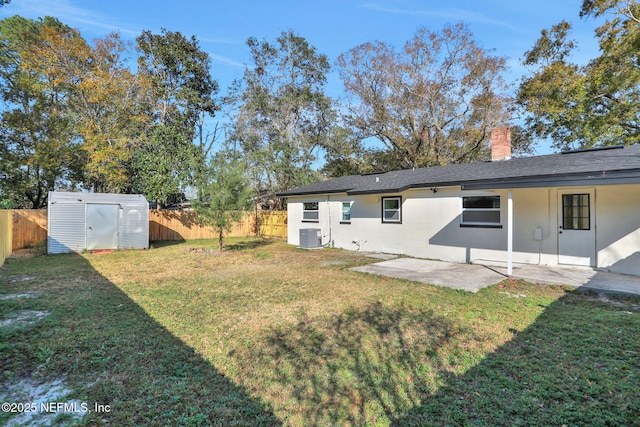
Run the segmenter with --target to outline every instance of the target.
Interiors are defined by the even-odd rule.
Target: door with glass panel
[[[590,266],[594,267],[596,264],[594,194],[594,190],[560,190],[558,194],[558,263],[571,265]]]

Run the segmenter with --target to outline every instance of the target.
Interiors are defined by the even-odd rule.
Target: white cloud
[[[24,0],[20,1],[15,1],[4,7],[4,12],[23,16],[27,18],[34,19],[47,16],[54,16],[62,22],[72,27],[78,27],[78,23],[83,28],[89,27],[111,31],[117,31],[123,34],[134,36],[139,34],[141,30],[126,28],[117,24],[108,16],[102,15],[83,8],[74,6],[67,0]]]
[[[378,12],[391,14],[415,16],[435,17],[455,21],[462,21],[468,23],[475,23],[491,25],[514,29],[511,24],[498,20],[490,18],[481,13],[468,10],[455,8],[435,9],[418,9],[410,6],[398,7],[390,7],[377,3],[369,2],[361,5],[361,7]]]
[[[245,68],[245,64],[243,64],[228,57],[209,53],[209,55],[213,61],[230,65],[237,67]]]

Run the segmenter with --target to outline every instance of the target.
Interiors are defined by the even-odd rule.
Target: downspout
[[[332,247],[332,229],[331,214],[330,195],[327,195],[328,218],[329,224],[329,240],[326,246],[328,246]]]
[[[508,190],[507,211],[507,275],[511,277],[513,270],[513,201],[512,190]]]

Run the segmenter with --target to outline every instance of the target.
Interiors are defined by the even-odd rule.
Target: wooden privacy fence
[[[12,251],[35,245],[47,240],[47,210],[0,210],[0,256],[2,256],[0,263],[4,261],[4,257],[10,255]],[[185,240],[211,238],[217,238],[217,233],[213,228],[199,225],[195,212],[163,210],[165,211],[149,211],[149,237],[150,241],[161,240]],[[258,235],[264,237],[287,238],[287,211],[260,211],[256,212],[247,212],[225,237],[246,237]]]
[[[257,228],[258,234],[262,237],[274,237],[287,239],[288,235],[288,216],[286,211],[258,211],[257,216]]]
[[[163,211],[149,211],[149,237],[150,241],[169,240],[189,240],[194,239],[217,238],[217,231],[211,227],[199,225],[195,212],[167,210]],[[224,234],[228,237],[244,237],[253,236],[287,238],[287,211],[260,211],[256,212],[247,212],[233,227],[229,233]]]
[[[13,210],[12,219],[13,223],[12,228],[13,232],[12,243],[12,249],[20,249],[34,245],[47,240],[48,219],[46,210]]]
[[[12,251],[12,211],[8,210],[0,210],[0,266],[5,262],[6,257],[10,255]]]

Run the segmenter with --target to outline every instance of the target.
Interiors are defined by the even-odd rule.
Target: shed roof
[[[57,203],[114,203],[137,204],[146,204],[147,202],[146,198],[142,195],[138,194],[126,194],[104,193],[67,192],[56,191],[54,192],[49,192],[49,202],[54,204]]]
[[[624,147],[620,146],[597,149],[579,150],[554,154],[511,159],[491,162],[481,162],[393,171],[379,174],[344,176],[323,181],[279,193],[283,197],[289,196],[337,193],[346,193],[350,195],[365,194],[395,193],[414,188],[425,188],[445,186],[460,186],[464,189],[488,189],[607,184],[640,183],[640,145]]]

